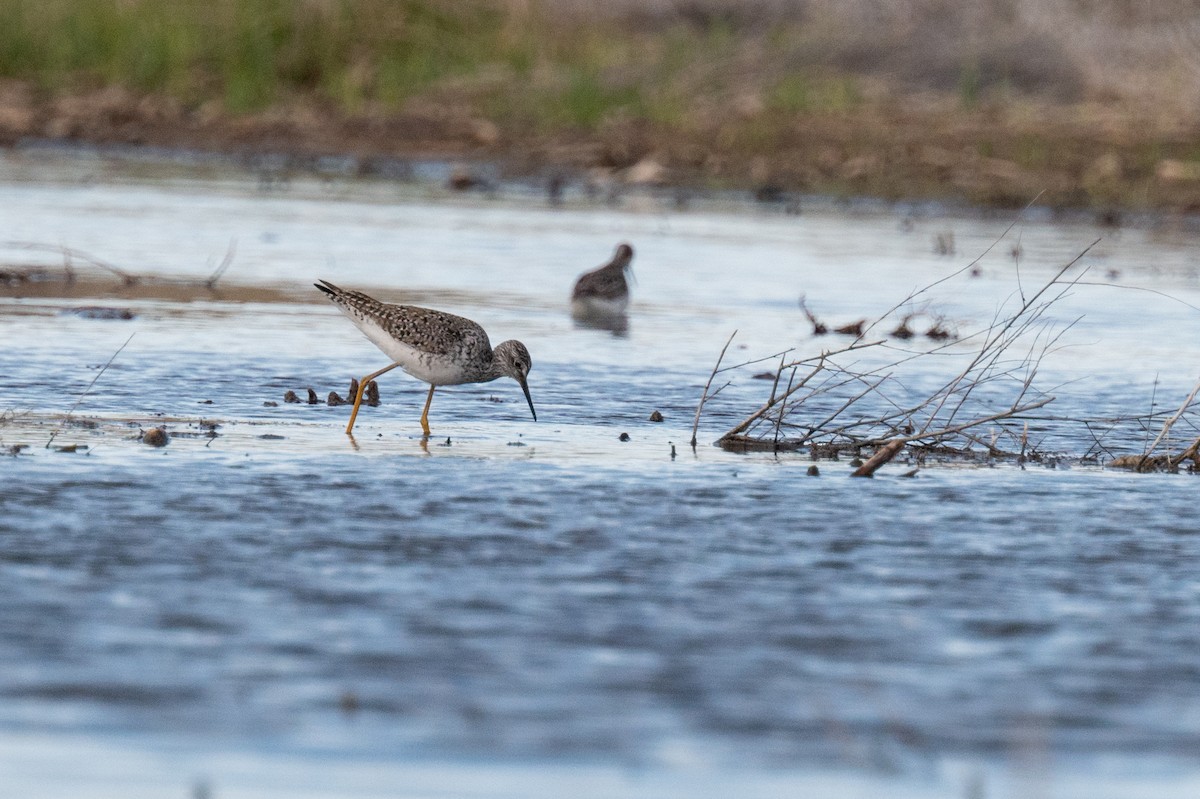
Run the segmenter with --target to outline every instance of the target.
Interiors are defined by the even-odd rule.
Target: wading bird
[[[420,422],[424,435],[429,436],[428,414],[435,388],[441,386],[489,382],[503,376],[511,377],[519,383],[529,405],[533,419],[537,419],[527,382],[532,363],[526,347],[517,340],[505,341],[493,348],[484,329],[474,321],[445,312],[414,306],[383,303],[362,292],[344,290],[324,280],[313,285],[321,291],[378,347],[394,361],[390,365],[361,379],[346,432],[351,434],[367,383],[398,366],[412,376],[431,384]]]
[[[629,289],[626,274],[631,268],[633,249],[628,243],[622,243],[617,248],[610,262],[579,277],[573,289],[571,301],[572,314],[578,318],[599,317],[617,317],[624,314],[629,304]]]

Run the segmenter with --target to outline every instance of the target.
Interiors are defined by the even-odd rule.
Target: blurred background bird
[[[623,316],[627,310],[630,296],[627,273],[632,274],[631,265],[634,250],[628,243],[621,243],[608,263],[579,277],[575,284],[571,299],[572,314],[577,318],[610,318]]]

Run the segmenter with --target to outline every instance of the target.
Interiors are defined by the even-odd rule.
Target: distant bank
[[[865,0],[710,0],[688,3],[615,1],[599,9],[582,2],[471,0],[329,0],[301,3],[219,0],[201,6],[158,0],[52,2],[13,0],[0,4],[0,147],[31,139],[179,147],[221,152],[374,157],[428,156],[496,161],[515,173],[591,172],[602,181],[749,190],[766,200],[796,192],[837,196],[954,200],[995,207],[1021,206],[1039,194],[1042,205],[1109,211],[1125,209],[1200,212],[1200,9],[1138,9],[1114,0],[1095,0],[1084,13],[1067,0],[1023,5],[977,0],[950,11],[936,3],[887,10]]]

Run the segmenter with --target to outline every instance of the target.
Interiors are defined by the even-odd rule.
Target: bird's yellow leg
[[[436,387],[431,384],[421,419],[421,424],[424,436],[428,437],[431,433],[428,423],[428,414],[435,388]]]
[[[353,408],[352,413],[345,431],[348,435],[351,434],[362,400],[366,387],[371,381],[385,373],[401,365],[399,362],[392,364],[365,377],[360,381]]]

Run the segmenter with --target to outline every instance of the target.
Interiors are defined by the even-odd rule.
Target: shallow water
[[[0,465],[0,788],[26,795],[517,795],[863,795],[1193,796],[1200,781],[1200,558],[1193,476],[1130,475],[1058,459],[1057,468],[943,465],[902,480],[900,463],[870,481],[847,480],[845,464],[822,462],[822,477],[806,477],[807,455],[730,454],[708,445],[769,393],[748,367],[704,411],[697,450],[686,447],[700,390],[731,332],[735,360],[832,346],[811,334],[796,297],[834,324],[879,315],[911,291],[964,266],[995,241],[1011,220],[918,207],[815,206],[796,216],[720,200],[680,211],[648,194],[616,207],[545,208],[536,197],[461,198],[422,186],[295,179],[283,192],[232,175],[134,176],[104,162],[7,155],[0,162],[5,264],[61,266],[62,256],[20,242],[70,246],[153,281],[204,281],[236,239],[236,257],[215,293],[190,289],[172,300],[75,261],[88,290],[0,293],[0,443],[31,445]],[[1044,358],[1038,376],[1057,398],[1037,428],[1045,451],[1083,454],[1095,441],[1068,420],[1175,410],[1196,380],[1200,351],[1200,240],[1168,225],[1112,231],[1035,212],[980,261],[980,273],[930,293],[929,304],[965,332],[979,327],[1090,244],[1088,280],[1050,310],[1070,346]],[[342,433],[348,408],[282,403],[285,390],[345,391],[349,379],[385,365],[383,357],[309,285],[317,278],[467,315],[530,348],[536,424],[512,381],[438,390],[430,417],[435,436],[422,446],[417,421],[425,388],[398,372],[383,378],[381,407],[363,409],[353,442]],[[566,314],[566,296],[577,273],[603,262],[621,239],[637,247],[635,298],[626,335],[579,327]],[[1104,435],[1112,452],[1140,451],[1146,430],[1125,424]],[[173,437],[163,450],[139,444],[138,431],[162,422]],[[944,379],[936,362],[908,376],[913,390]],[[95,305],[132,310],[131,321],[71,312]],[[936,256],[931,239],[950,230],[958,255]]]

